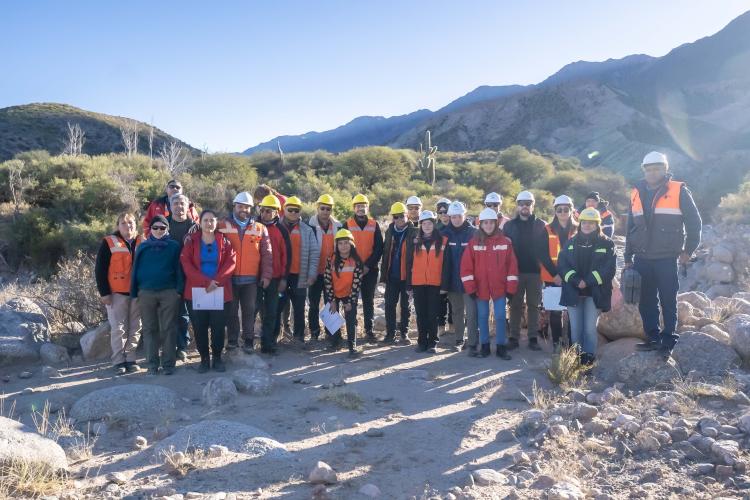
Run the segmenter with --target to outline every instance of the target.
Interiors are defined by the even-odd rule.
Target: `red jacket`
[[[170,214],[168,207],[168,201],[166,196],[161,197],[156,199],[151,202],[148,207],[142,223],[143,231],[145,236],[148,237],[150,233],[150,225],[153,218],[157,215],[162,215],[167,218]],[[195,206],[191,201],[190,201],[187,212],[187,217],[191,219],[196,223],[199,223],[199,216]]]
[[[271,223],[265,224],[271,244],[272,262],[272,279],[279,279],[281,278],[286,279],[289,272],[289,267],[291,260],[288,256],[291,254],[291,245],[287,232],[279,227],[279,219],[277,218]]]
[[[511,240],[501,233],[497,233],[493,236],[486,238],[482,244],[476,235],[470,241],[462,257],[460,268],[461,279],[466,293],[471,294],[475,293],[480,300],[499,299],[508,294],[516,293],[518,285],[518,267]]]
[[[187,236],[180,256],[180,260],[186,278],[185,283],[184,295],[185,300],[192,300],[192,288],[204,288],[208,286],[211,280],[201,273],[201,248],[200,241],[202,232],[198,231]],[[217,275],[214,279],[224,290],[224,302],[232,301],[232,292],[231,277],[236,264],[236,254],[229,241],[218,230],[215,234],[219,258]]]

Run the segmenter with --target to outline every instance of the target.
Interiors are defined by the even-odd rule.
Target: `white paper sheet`
[[[192,306],[194,310],[222,310],[224,307],[224,294],[223,287],[219,287],[210,293],[206,293],[205,288],[192,288]]]
[[[330,302],[324,305],[319,316],[325,327],[331,334],[335,333],[342,328],[345,323],[344,317],[338,312],[331,312],[330,307]],[[343,307],[341,304],[339,307]]]
[[[543,289],[543,306],[545,310],[550,311],[559,311],[566,310],[566,307],[560,305],[562,287],[556,287],[548,286]]]

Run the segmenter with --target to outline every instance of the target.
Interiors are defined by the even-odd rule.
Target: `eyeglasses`
[[[442,215],[448,214],[447,213],[447,211],[438,211],[437,214]]]
[[[570,208],[566,207],[556,208],[556,213],[568,213],[570,212]]]
[[[403,214],[399,214],[397,215],[393,215],[393,219],[396,220],[402,219],[406,216]]]
[[[319,206],[318,208],[320,211],[329,212],[333,209],[332,208],[328,206]]]
[[[497,208],[501,205],[498,203],[487,203],[484,205],[488,208]]]
[[[517,204],[519,206],[525,206],[529,207],[532,206],[533,202],[529,201],[518,201]]]
[[[153,231],[166,231],[168,227],[164,226],[152,226],[151,229]]]
[[[168,185],[168,188],[176,190],[181,190],[182,188],[182,186],[180,185],[179,185],[172,184]]]
[[[294,208],[286,208],[286,211],[289,213],[295,213],[295,214],[300,212],[300,209]]]

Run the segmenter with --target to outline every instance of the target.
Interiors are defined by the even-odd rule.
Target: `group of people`
[[[506,360],[519,345],[523,317],[526,312],[529,350],[540,350],[538,336],[550,331],[555,352],[566,341],[579,350],[581,364],[592,365],[597,349],[596,324],[600,313],[609,311],[617,265],[613,235],[615,218],[598,192],[592,192],[577,210],[571,197],[563,194],[554,199],[554,218],[548,223],[535,216],[535,195],[528,190],[517,193],[513,218],[503,215],[501,195],[488,193],[478,217],[470,221],[464,203],[441,198],[433,211],[425,208],[417,196],[392,204],[385,232],[369,212],[371,203],[363,193],[351,199],[351,217],[341,223],[333,217],[334,198],[328,193],[317,198],[315,214],[306,222],[300,219],[303,203],[297,196],[284,197],[266,185],[235,195],[230,214],[222,218],[211,208],[198,213],[177,180],[169,180],[165,196],[150,203],[140,232],[133,213],[119,214],[115,232],[103,238],[96,260],[96,283],[111,326],[112,362],[118,374],[138,371],[135,352],[142,331],[149,373],[173,374],[177,358],[185,361],[191,322],[200,359],[199,372],[225,371],[222,352],[241,348],[248,353],[255,353],[255,317],[261,314],[260,352],[275,355],[286,310],[291,316],[294,343],[304,344],[307,329],[313,342],[321,337],[320,306],[343,316],[344,326],[325,335],[334,351],[342,348],[344,327],[349,355],[357,358],[357,313],[361,305],[366,343],[410,344],[409,325],[412,306],[417,319],[417,352],[436,352],[439,336],[450,328],[458,346],[474,358],[490,356],[490,314],[494,316],[496,357]],[[667,358],[676,341],[677,260],[687,262],[700,241],[701,219],[687,186],[671,179],[666,156],[653,151],[643,159],[644,180],[632,189],[626,234],[625,266],[639,271],[642,281],[640,308],[647,340],[638,346],[643,350],[660,349]],[[569,321],[565,329],[562,308],[552,307],[542,328],[539,315],[544,287],[557,287]],[[378,341],[373,330],[375,292],[379,281],[385,285],[385,336]],[[224,307],[207,309],[193,306],[193,293],[212,292],[221,287]]]

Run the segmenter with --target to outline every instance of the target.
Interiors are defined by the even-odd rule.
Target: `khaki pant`
[[[477,309],[476,300],[468,294],[449,293],[449,300],[451,300],[453,310],[454,326],[457,332],[463,333],[463,325],[456,321],[456,312],[459,308],[465,316],[465,321],[467,336],[467,344],[471,347],[478,347],[479,335],[477,321]],[[461,298],[463,307],[459,307],[459,295]]]
[[[538,307],[541,303],[542,291],[542,283],[540,274],[536,273],[519,273],[518,289],[514,295],[510,305],[510,330],[509,334],[510,338],[518,340],[520,338],[521,322],[523,314],[524,302],[524,296],[526,300],[527,320],[527,335],[529,339],[536,338],[538,333],[539,325],[539,314]]]
[[[110,337],[112,353],[112,361],[113,365],[136,361],[136,350],[141,332],[141,320],[138,299],[132,299],[125,294],[111,293],[112,303],[106,307],[107,315],[110,326]]]
[[[174,288],[162,290],[140,290],[138,298],[142,316],[144,344],[149,369],[157,369],[161,364],[161,368],[174,368],[176,361],[176,321],[178,308],[181,298]]]

